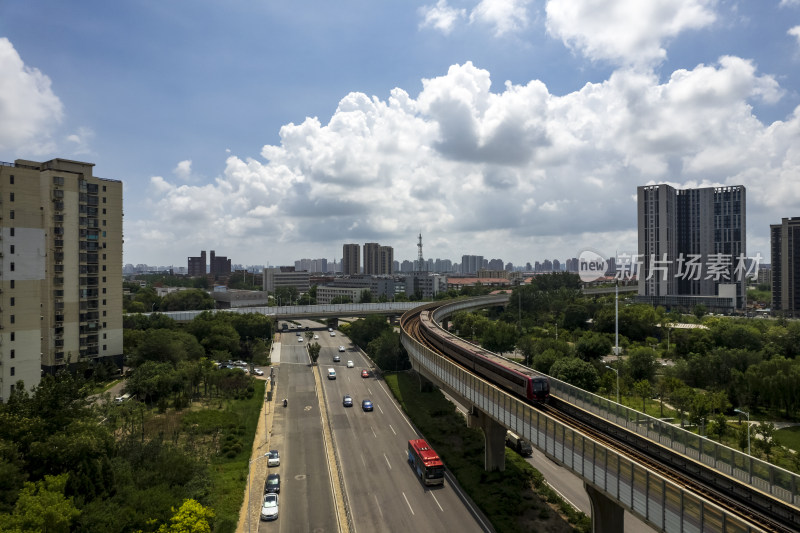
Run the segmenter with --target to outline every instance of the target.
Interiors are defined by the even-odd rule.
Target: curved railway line
[[[777,533],[790,533],[800,531],[800,512],[756,489],[676,453],[656,443],[551,396],[550,405],[533,402],[528,403],[567,426],[571,427],[633,461],[645,466],[665,478],[688,490],[701,496],[758,528]],[[505,366],[521,366],[472,345],[445,331],[429,317],[431,311],[442,304],[436,303],[421,307],[408,312],[401,318],[401,327],[406,334],[425,346],[461,364],[456,358],[445,352],[448,345],[459,345],[462,352],[466,346],[473,347],[482,356],[495,358]],[[724,476],[725,482],[731,486],[725,491],[712,483],[720,476]],[[502,388],[502,384],[488,376],[483,376]],[[767,508],[766,512],[758,509],[759,504]],[[522,366],[529,374],[532,369]]]

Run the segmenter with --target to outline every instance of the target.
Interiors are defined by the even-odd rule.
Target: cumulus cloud
[[[790,29],[787,33],[792,36],[794,36],[797,40],[799,46],[800,44],[800,25],[799,25]]]
[[[527,28],[528,24],[528,20],[527,7],[530,2],[529,0],[481,0],[481,2],[474,8],[470,14],[470,22],[478,22],[486,24],[494,28],[494,32],[496,36],[501,36],[504,34],[519,31]]]
[[[422,19],[420,23],[420,28],[432,28],[440,31],[445,34],[449,34],[460,20],[466,18],[466,10],[450,7],[446,0],[440,0],[434,5],[419,7],[419,13]]]
[[[66,139],[68,143],[67,150],[76,155],[80,155],[91,154],[92,152],[90,145],[94,137],[94,132],[91,128],[85,127],[80,127],[77,131],[71,134],[67,135]]]
[[[800,0],[781,0],[780,5],[781,7],[792,6],[800,6]]]
[[[760,74],[750,61],[725,55],[717,63],[674,72],[663,82],[653,72],[625,69],[614,72],[609,79],[561,96],[552,94],[540,80],[519,85],[508,82],[493,91],[490,73],[469,63],[451,66],[444,75],[424,80],[416,98],[398,87],[385,99],[358,93],[346,94],[326,125],[315,117],[281,127],[279,144],[264,146],[261,160],[230,155],[215,182],[201,186],[171,183],[159,176],[151,179],[153,222],[130,231],[163,240],[163,245],[179,241],[202,247],[209,228],[225,236],[229,247],[243,246],[264,258],[277,245],[284,251],[296,245],[298,257],[314,243],[333,243],[326,256],[340,254],[342,242],[380,242],[394,245],[411,257],[416,233],[436,236],[437,255],[453,258],[471,252],[508,258],[510,243],[526,257],[541,256],[550,248],[588,245],[607,250],[635,250],[635,187],[650,182],[671,182],[679,186],[743,184],[748,187],[748,228],[765,226],[776,216],[788,216],[800,202],[800,108],[785,120],[765,125],[752,114],[752,100],[775,101],[783,92],[773,77]]]
[[[712,8],[716,0],[548,0],[546,7],[548,32],[568,46],[592,60],[603,60],[622,65],[652,65],[666,58],[665,41],[687,30],[703,28],[715,22],[716,16]]]
[[[37,69],[25,65],[12,43],[6,38],[0,38],[0,111],[0,124],[9,125],[0,129],[0,150],[29,156],[44,153],[52,149],[52,141],[50,133],[55,125],[61,122],[63,115],[62,103],[51,89],[51,80]]]
[[[191,177],[192,171],[192,160],[184,160],[179,162],[173,172],[178,178],[184,181],[188,181]]]

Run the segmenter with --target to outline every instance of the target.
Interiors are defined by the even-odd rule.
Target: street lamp
[[[750,426],[749,417],[749,413],[744,411],[737,408],[733,410],[738,413],[743,414],[747,417],[747,426],[748,448],[748,455],[752,454],[751,453],[750,440],[750,432],[749,430]]]
[[[251,464],[259,459],[261,459],[268,456],[270,454],[266,453],[249,460],[248,465],[247,488],[248,493],[247,516],[247,521],[248,533],[250,532],[250,516],[251,512],[250,497],[251,490],[250,486],[251,468]]]
[[[607,365],[604,367],[615,372],[616,376],[616,383],[617,403],[619,404],[620,400],[619,395],[619,373],[618,369],[616,369]]]
[[[151,307],[151,315],[154,311],[154,308],[156,304],[154,301]]]

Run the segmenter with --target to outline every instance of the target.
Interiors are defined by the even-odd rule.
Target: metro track
[[[797,533],[797,529],[791,525],[785,524],[743,502],[722,493],[719,489],[676,469],[674,465],[641,451],[629,443],[596,429],[589,424],[570,415],[557,406],[566,403],[551,394],[551,405],[532,403],[529,404],[556,420],[595,440],[629,460],[641,464],[679,486],[702,497],[759,529],[773,533]],[[447,357],[425,338],[425,332],[421,325],[420,317],[422,310],[437,307],[433,304],[407,312],[403,317],[401,327],[409,336],[424,346]],[[674,506],[680,507],[680,502],[669,502]],[[596,416],[587,413],[588,417]],[[571,405],[572,410],[578,409]]]

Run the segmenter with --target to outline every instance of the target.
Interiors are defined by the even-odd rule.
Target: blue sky
[[[209,248],[242,264],[289,264],[299,258],[340,257],[343,242],[376,242],[394,246],[397,260],[416,256],[416,235],[422,231],[426,257],[459,260],[462,254],[476,254],[520,264],[550,257],[566,259],[589,247],[608,253],[636,250],[635,186],[665,182],[680,186],[744,184],[748,190],[748,253],[768,255],[768,225],[800,211],[800,0],[735,1],[731,0],[505,0],[416,2],[310,1],[304,3],[243,1],[83,2],[3,0],[0,11],[0,160],[67,158],[94,162],[96,175],[125,182],[125,262],[182,266],[188,256]]]

